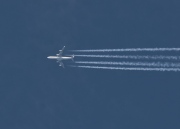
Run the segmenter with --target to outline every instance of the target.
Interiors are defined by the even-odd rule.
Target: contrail
[[[160,56],[162,55],[158,56],[146,56],[132,55],[75,55],[73,56],[82,57],[89,57],[104,58],[116,58],[131,59],[152,59],[156,60],[161,59],[161,60],[165,59],[172,60],[176,60],[180,59],[180,56]]]
[[[159,62],[151,62],[153,63],[145,62],[116,62],[102,61],[77,61],[74,63],[83,64],[93,64],[108,65],[122,65],[137,66],[145,66],[152,67],[150,66],[155,67],[180,67],[180,63],[171,63],[167,62],[163,63]]]
[[[96,49],[92,50],[94,49],[88,50],[71,50],[69,51],[78,52],[132,52],[145,51],[149,51],[153,52],[158,51],[180,51],[180,48],[128,48],[126,49]]]
[[[102,69],[117,70],[129,70],[144,71],[172,71],[176,72],[180,71],[180,69],[178,68],[146,68],[142,67],[142,68],[128,67],[109,67],[95,66],[80,66],[68,65],[71,67],[83,68],[96,69]]]

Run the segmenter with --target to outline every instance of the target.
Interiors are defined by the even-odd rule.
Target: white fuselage
[[[46,58],[51,59],[55,59],[59,61],[64,60],[69,60],[74,58],[72,57],[60,56],[49,56]]]

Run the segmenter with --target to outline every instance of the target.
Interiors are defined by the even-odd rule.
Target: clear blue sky
[[[180,10],[180,0],[174,0],[99,0],[32,0],[28,1],[20,0],[2,0],[0,7],[0,49],[1,53],[0,74],[0,128],[3,129],[122,129],[180,129],[180,73],[176,72],[153,72],[131,71],[116,71],[89,69],[75,69],[69,68],[63,69],[54,61],[50,61],[45,57],[56,54],[65,44],[67,50],[74,49],[127,48],[162,47],[180,47],[180,18],[179,14]]]

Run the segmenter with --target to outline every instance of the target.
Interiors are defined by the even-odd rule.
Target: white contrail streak
[[[153,52],[158,51],[180,51],[180,48],[128,48],[126,49],[96,49],[92,50],[94,49],[90,50],[72,50],[70,51],[77,52],[132,52],[145,51],[149,51]]]
[[[151,62],[153,63],[145,62],[117,62],[103,61],[77,61],[74,63],[83,64],[93,64],[108,65],[122,65],[137,66],[145,66],[152,67],[150,66],[155,67],[180,67],[180,63],[171,63],[167,62],[163,63],[159,62]]]
[[[134,55],[73,55],[76,57],[89,57],[104,58],[116,58],[131,59],[152,59],[156,60],[161,59],[161,60],[165,59],[172,60],[176,60],[180,59],[180,56],[160,56],[162,55],[158,56],[148,56],[144,55],[146,56]]]
[[[129,70],[144,71],[172,71],[176,72],[180,71],[180,69],[178,68],[145,68],[141,67],[143,68],[128,67],[109,67],[95,66],[80,66],[68,65],[71,67],[83,68],[96,69],[103,69],[118,70]]]

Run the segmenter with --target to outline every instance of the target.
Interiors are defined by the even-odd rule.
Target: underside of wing
[[[60,63],[59,66],[62,66],[64,69],[64,65],[63,62],[58,62]]]
[[[59,50],[59,56],[62,56],[62,54],[65,48],[65,46],[61,49],[63,50]]]

